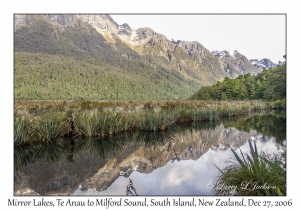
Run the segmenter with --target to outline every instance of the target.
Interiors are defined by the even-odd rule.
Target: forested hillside
[[[186,99],[194,93],[201,87],[211,85],[223,80],[227,76],[233,79],[239,75],[248,73],[255,74],[260,71],[249,62],[246,57],[237,52],[229,61],[225,61],[215,56],[198,41],[170,41],[164,36],[147,27],[132,30],[128,24],[119,25],[108,15],[80,15],[46,14],[44,15],[15,15],[14,48],[14,97],[18,100],[73,100],[82,99],[91,100],[176,99]]]
[[[190,98],[194,99],[207,100],[207,99],[218,100],[230,100],[228,99],[236,100],[255,99],[278,100],[282,100],[286,98],[286,64],[284,64],[271,69],[265,70],[254,77],[249,74],[241,75],[235,79],[230,79],[226,77],[223,82],[219,82],[215,85],[203,87],[196,93]]]
[[[119,99],[176,99],[186,97],[194,92],[199,86],[199,81],[185,77],[180,73],[171,69],[167,69],[157,64],[154,69],[148,61],[129,48],[122,42],[118,41],[112,45],[106,42],[102,35],[98,33],[95,29],[86,24],[82,24],[80,28],[70,27],[63,31],[58,30],[57,28],[44,21],[39,21],[32,25],[18,29],[15,34],[14,74],[15,78],[14,85],[15,99],[57,100],[61,99],[65,100],[84,99],[90,100]]]

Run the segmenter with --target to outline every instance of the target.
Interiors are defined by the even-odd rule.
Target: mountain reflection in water
[[[178,126],[163,132],[133,132],[97,139],[90,138],[84,139],[61,139],[55,143],[15,147],[14,155],[15,177],[15,195],[125,195],[130,176],[139,195],[210,195],[210,184],[218,171],[214,165],[215,164],[221,168],[225,166],[227,161],[233,159],[232,152],[223,145],[229,144],[235,148],[240,146],[242,151],[248,151],[247,139],[256,140],[259,151],[266,151],[270,153],[283,151],[285,147],[286,123],[285,115],[273,115],[256,116],[248,118],[230,119],[220,122],[209,122]]]

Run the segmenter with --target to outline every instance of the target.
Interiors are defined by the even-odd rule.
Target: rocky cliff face
[[[275,66],[278,66],[269,59],[265,58],[260,60],[256,59],[253,59],[249,60],[252,64],[253,65],[257,68],[260,69],[267,69],[277,67]]]
[[[116,41],[118,39],[122,41],[135,51],[143,55],[151,55],[155,57],[164,57],[168,62],[174,61],[172,67],[177,67],[182,70],[182,63],[192,63],[186,66],[187,68],[201,71],[202,69],[212,71],[214,76],[219,79],[225,76],[235,77],[241,74],[249,73],[256,74],[262,70],[262,67],[271,68],[275,67],[276,64],[272,63],[269,59],[255,60],[248,61],[248,59],[237,51],[235,51],[233,56],[229,55],[229,51],[213,51],[210,53],[203,45],[196,41],[179,41],[169,40],[163,35],[156,32],[149,28],[141,28],[133,31],[130,26],[126,23],[122,25],[118,25],[109,15],[63,15],[59,14],[54,15],[49,14],[45,15],[15,15],[15,31],[21,27],[32,24],[36,21],[40,20],[44,20],[52,24],[59,24],[62,30],[68,26],[73,26],[80,27],[82,22],[84,22],[90,25],[98,31],[107,41],[112,42]],[[183,50],[187,55],[189,56],[183,55]],[[177,49],[180,53],[175,53]]]
[[[246,57],[237,51],[235,50],[233,53],[233,55],[230,55],[228,51],[224,50],[225,51],[216,51],[218,50],[210,52],[216,57],[217,57],[222,60],[228,65],[228,69],[230,69],[230,73],[232,74],[232,77],[235,77],[241,74],[245,74],[250,73],[251,75],[255,75],[263,70],[258,68],[257,68],[254,66],[252,64]]]

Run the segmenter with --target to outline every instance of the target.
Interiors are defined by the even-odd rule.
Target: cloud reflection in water
[[[146,174],[135,171],[129,176],[133,181],[134,187],[136,188],[139,195],[210,195],[210,188],[208,187],[213,180],[213,178],[218,172],[214,165],[215,163],[218,167],[223,168],[227,162],[235,159],[229,149],[225,150],[214,150],[210,149],[197,160],[184,160],[172,162],[168,162],[165,166],[158,168],[151,173]],[[125,195],[126,189],[129,179],[121,176],[105,191],[90,190],[86,191],[77,190],[73,195]],[[278,151],[276,143],[272,138],[267,141],[257,141],[257,146],[259,151],[267,151],[268,153],[272,153]],[[249,151],[248,141],[245,144],[241,146],[241,150],[245,152]]]

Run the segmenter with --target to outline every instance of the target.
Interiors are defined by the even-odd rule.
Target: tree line
[[[192,99],[207,100],[253,100],[262,99],[270,101],[282,100],[286,98],[286,64],[276,66],[274,69],[266,69],[262,72],[255,76],[249,74],[241,75],[235,79],[231,79],[227,77],[221,82],[217,82],[217,84],[210,86],[203,87],[196,93],[191,97]]]

